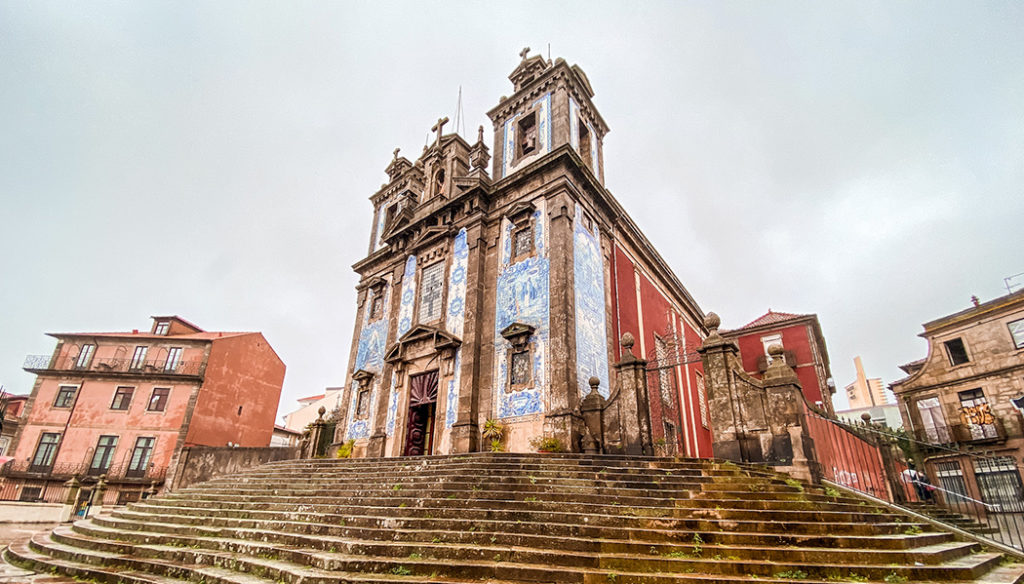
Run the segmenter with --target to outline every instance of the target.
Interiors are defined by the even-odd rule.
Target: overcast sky
[[[769,310],[818,314],[839,388],[854,380],[852,357],[862,355],[869,377],[900,378],[898,365],[926,355],[920,324],[969,306],[972,293],[984,301],[1006,293],[1002,278],[1024,271],[1024,2],[685,3],[681,2],[373,2],[61,3],[4,1],[0,8],[0,381],[10,393],[29,393],[34,378],[20,369],[26,355],[52,352],[51,332],[148,329],[150,315],[177,314],[208,330],[261,330],[288,366],[280,414],[295,409],[295,399],[343,383],[352,335],[356,277],[349,266],[366,255],[372,209],[367,198],[381,186],[394,147],[415,158],[438,116],[453,116],[462,86],[465,135],[472,142],[481,123],[489,145],[492,128],[484,113],[512,89],[507,79],[524,47],[581,65],[593,85],[596,105],[612,129],[605,141],[605,181],[704,309],[720,313],[724,327],[738,327]]]

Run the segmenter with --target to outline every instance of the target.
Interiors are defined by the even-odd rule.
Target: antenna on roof
[[[456,133],[460,135],[460,122],[462,125],[462,131],[465,132],[463,111],[462,102],[462,88],[460,84],[459,88],[457,105],[455,115],[455,121],[454,128]]]
[[[550,41],[547,45],[548,49],[548,61],[550,64],[551,60],[551,46]]]
[[[1008,294],[1013,293],[1014,288],[1019,288],[1024,285],[1024,284],[1012,284],[1011,286],[1011,281],[1017,278],[1024,276],[1024,272],[1016,274],[1004,278],[1004,284],[1008,292]]]

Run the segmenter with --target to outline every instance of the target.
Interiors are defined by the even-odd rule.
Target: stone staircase
[[[696,582],[1023,582],[1024,567],[1004,557],[856,499],[806,485],[764,469],[704,460],[643,459],[565,454],[485,454],[387,459],[285,461],[266,465],[97,516],[11,546],[4,555],[10,563],[44,572],[119,584],[280,584],[470,582],[563,582],[587,584],[680,584]]]

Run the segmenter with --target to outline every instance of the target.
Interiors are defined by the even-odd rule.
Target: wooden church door
[[[407,421],[406,443],[404,456],[417,456],[431,453],[435,414],[438,391],[438,374],[436,370],[410,377],[410,403]]]

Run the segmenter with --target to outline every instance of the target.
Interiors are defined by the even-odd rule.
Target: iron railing
[[[105,474],[107,482],[133,482],[146,483],[154,481],[161,482],[165,479],[167,467],[153,467],[142,469],[132,469],[129,464],[118,464],[112,465],[105,469],[93,468],[88,463],[61,463],[49,466],[35,465],[30,461],[21,460],[7,462],[0,470],[0,477],[17,478],[27,478],[60,481],[65,481],[73,477],[98,477]]]
[[[1024,553],[1024,487],[1017,461],[1009,456],[987,456],[961,447],[923,442],[872,423],[853,424],[828,418],[805,405],[805,417],[823,479],[929,517],[935,520],[974,534],[978,539],[1008,547]]]
[[[104,373],[126,373],[136,375],[168,375],[199,376],[201,369],[202,361],[187,361],[169,362],[165,360],[154,360],[134,361],[129,358],[94,358],[81,365],[78,358],[64,357],[53,357],[49,355],[28,355],[25,360],[23,368],[28,371],[36,373],[44,371],[66,371]]]

